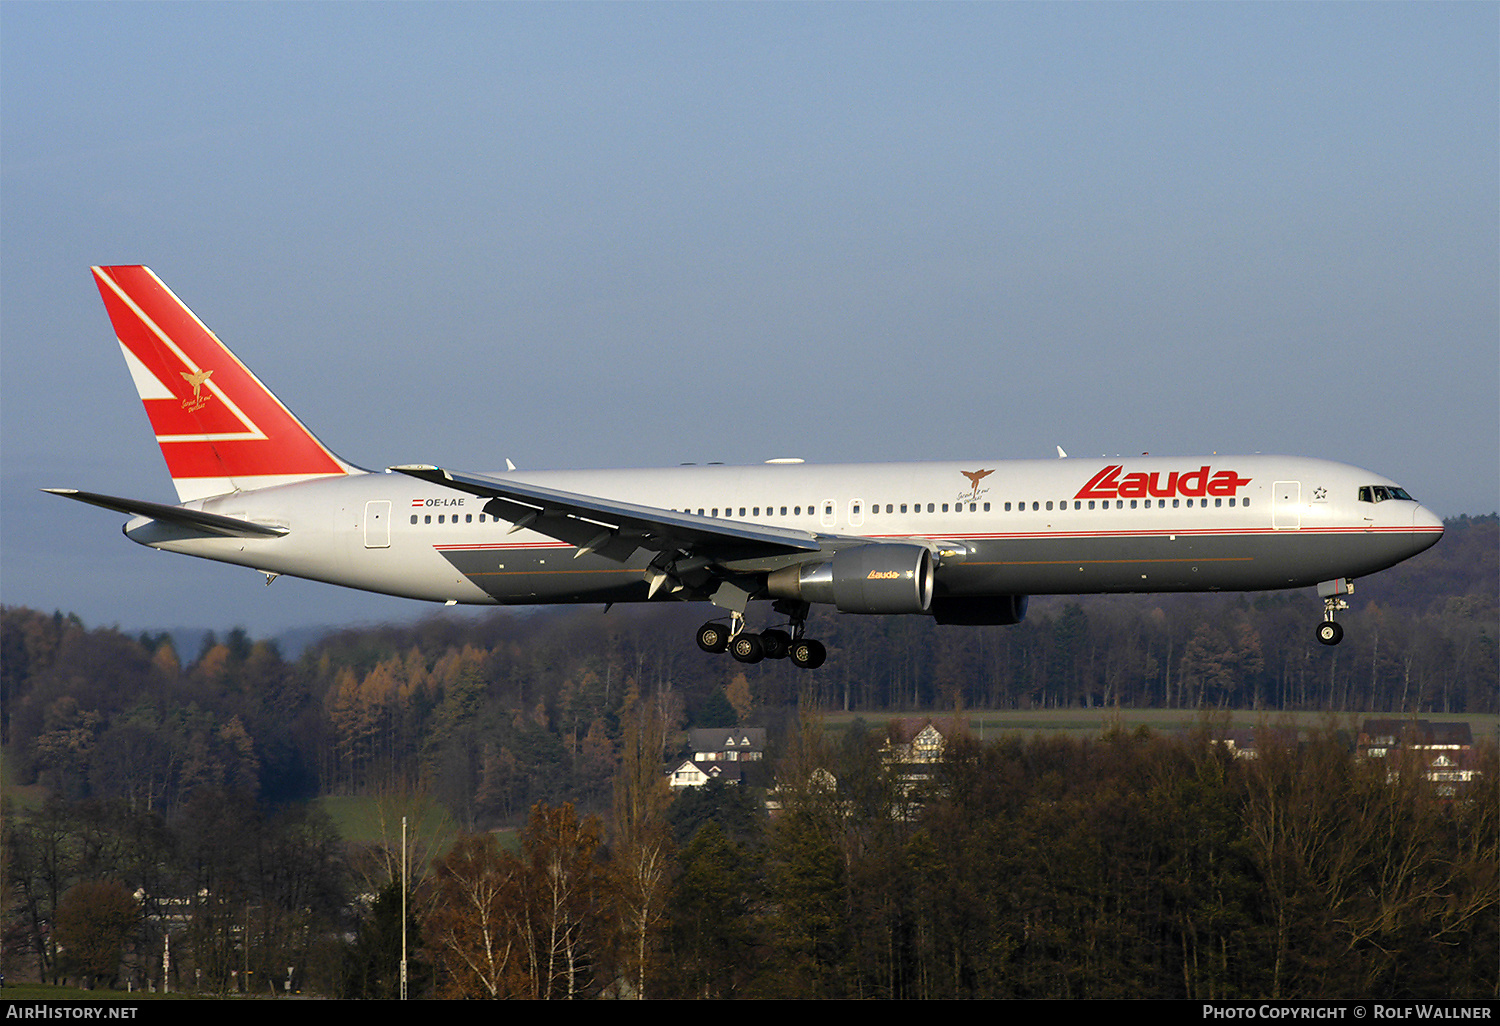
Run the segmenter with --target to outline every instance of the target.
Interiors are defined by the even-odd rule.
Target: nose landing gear
[[[1340,578],[1335,580],[1318,583],[1318,592],[1324,603],[1324,620],[1317,626],[1316,633],[1317,640],[1324,645],[1331,646],[1337,645],[1343,639],[1344,629],[1335,619],[1336,612],[1350,608],[1343,596],[1354,593],[1354,584],[1351,579]]]

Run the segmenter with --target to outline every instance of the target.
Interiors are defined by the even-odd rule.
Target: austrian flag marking
[[[1161,472],[1136,472],[1121,476],[1123,465],[1110,465],[1095,474],[1076,495],[1077,499],[1158,498],[1218,496],[1236,496],[1240,488],[1250,483],[1251,479],[1239,477],[1236,472],[1229,470],[1214,472],[1208,465],[1186,472],[1170,471],[1163,481]]]

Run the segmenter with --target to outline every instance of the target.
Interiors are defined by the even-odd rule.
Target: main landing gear
[[[1317,625],[1316,633],[1317,641],[1330,647],[1339,644],[1344,634],[1343,626],[1335,621],[1336,612],[1350,608],[1342,596],[1354,593],[1354,585],[1351,579],[1341,578],[1336,580],[1318,583],[1318,592],[1324,603],[1324,620]]]
[[[696,640],[701,650],[711,653],[729,652],[738,662],[755,663],[767,658],[775,659],[788,658],[802,669],[817,669],[826,659],[826,648],[821,642],[802,637],[809,604],[778,601],[773,608],[789,616],[790,631],[774,628],[757,634],[746,629],[743,612],[731,612],[731,622],[728,627],[719,621],[711,621],[698,628]]]

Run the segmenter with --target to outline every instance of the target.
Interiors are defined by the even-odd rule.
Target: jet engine
[[[926,546],[892,543],[862,545],[837,551],[830,561],[804,563],[773,572],[767,578],[767,589],[770,596],[806,602],[833,603],[840,612],[882,614],[929,612],[933,600],[935,572],[932,554]]]

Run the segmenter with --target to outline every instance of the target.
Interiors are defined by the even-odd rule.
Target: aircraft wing
[[[690,553],[716,562],[821,551],[817,537],[806,531],[729,521],[569,492],[497,476],[454,472],[427,465],[402,465],[390,469],[440,486],[464,491],[488,500],[484,510],[502,519],[579,547],[578,556],[592,551],[616,561],[626,561],[638,547],[653,551]]]
[[[256,523],[232,517],[142,500],[128,499],[72,489],[42,489],[43,491],[133,516],[141,516],[208,534],[226,537],[276,537],[289,533],[287,528]]]

